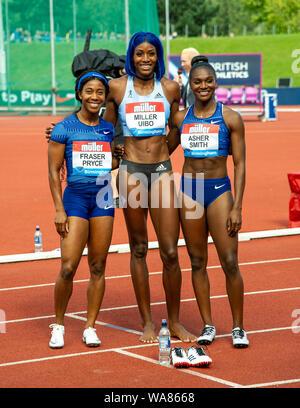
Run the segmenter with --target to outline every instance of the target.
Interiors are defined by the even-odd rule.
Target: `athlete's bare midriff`
[[[165,135],[155,135],[157,136],[143,137],[125,137],[125,153],[123,157],[128,160],[134,162],[147,164],[161,162],[169,159],[169,154]]]
[[[192,158],[186,157],[183,167],[183,173],[187,174],[191,177],[196,178],[197,173],[203,173],[205,179],[209,179],[222,178],[227,176],[227,167],[226,165],[227,161],[227,157],[219,156],[218,157],[200,158]]]

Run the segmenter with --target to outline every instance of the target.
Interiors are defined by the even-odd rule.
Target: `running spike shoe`
[[[198,337],[197,342],[200,345],[207,345],[211,344],[214,339],[216,335],[216,330],[214,326],[206,325],[205,325],[200,336]]]
[[[237,348],[247,348],[249,345],[249,341],[247,337],[246,332],[242,329],[238,327],[237,327],[232,330],[232,332],[233,346]]]
[[[180,347],[174,347],[176,348],[172,348],[171,352],[172,362],[174,367],[177,368],[188,368],[190,365],[189,360],[184,349]]]
[[[205,352],[201,346],[199,347],[188,347],[187,352],[187,356],[189,360],[191,368],[192,367],[207,367],[211,365],[212,364],[212,360]]]

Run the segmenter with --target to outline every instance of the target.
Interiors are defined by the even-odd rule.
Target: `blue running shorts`
[[[89,218],[96,217],[110,216],[114,217],[114,208],[113,193],[112,189],[110,185],[102,186],[97,189],[93,189],[89,190],[88,187],[86,190],[73,188],[68,185],[65,190],[63,196],[63,203],[67,216],[75,216],[83,218],[89,220]]]
[[[222,194],[227,191],[231,191],[231,184],[230,180],[228,176],[223,178],[213,179],[200,179],[190,178],[182,176],[180,186],[180,190],[195,201],[206,208],[217,198]],[[204,181],[204,186],[202,185]]]

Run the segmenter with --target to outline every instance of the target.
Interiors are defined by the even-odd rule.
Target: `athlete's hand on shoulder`
[[[54,220],[57,232],[62,237],[60,238],[65,238],[69,230],[68,220],[66,212],[63,210],[57,210],[55,216],[55,220]]]
[[[241,228],[242,222],[241,210],[240,209],[232,208],[232,209],[229,214],[227,221],[227,232],[229,236],[234,237],[238,232]]]
[[[176,75],[173,79],[174,81],[178,83],[181,88],[183,84],[181,75]]]
[[[50,126],[47,127],[45,131],[45,136],[48,143],[49,143],[51,136],[52,131],[54,127],[57,124],[53,122],[51,122]]]

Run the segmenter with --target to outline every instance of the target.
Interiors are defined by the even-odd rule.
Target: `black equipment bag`
[[[83,72],[87,70],[93,69],[105,75],[108,79],[121,77],[120,70],[124,68],[125,64],[125,56],[120,56],[113,52],[107,49],[89,50],[90,41],[91,35],[91,30],[88,30],[84,48],[83,52],[76,55],[73,60],[72,67],[72,72],[75,77],[77,77]]]

